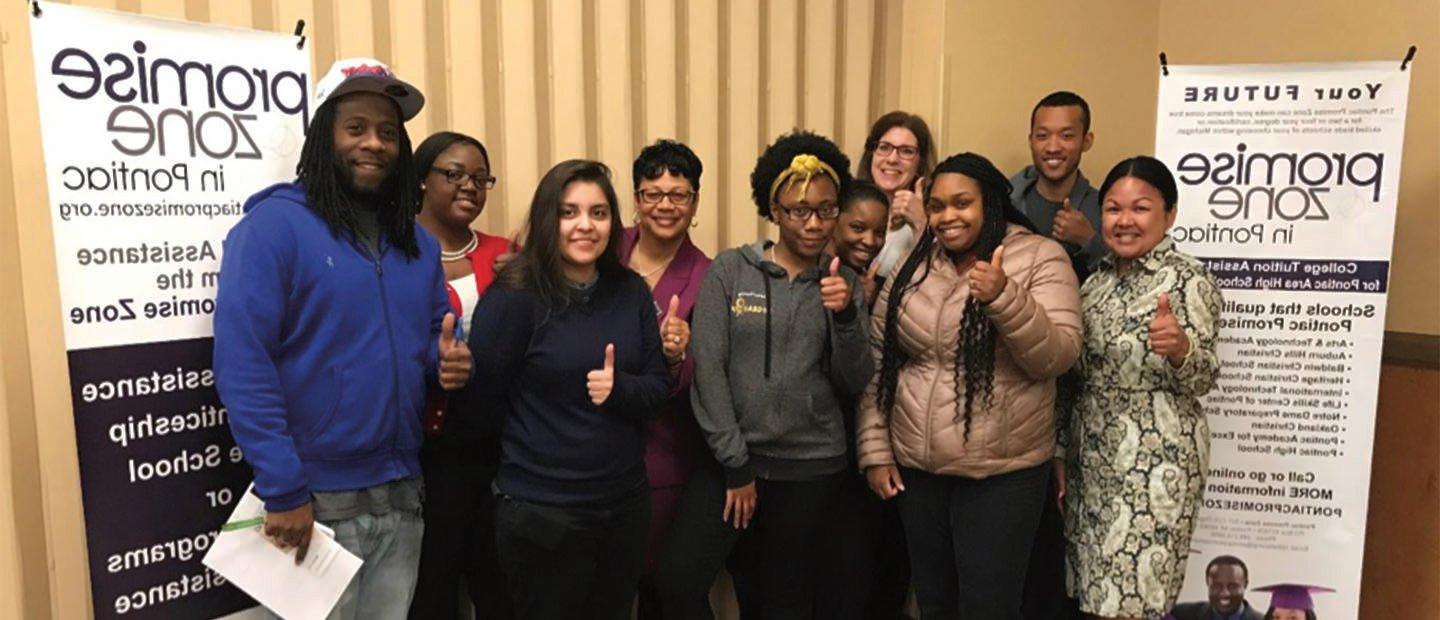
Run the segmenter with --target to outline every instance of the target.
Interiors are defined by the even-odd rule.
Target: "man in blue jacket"
[[[282,548],[296,548],[296,563],[303,561],[316,520],[333,528],[337,542],[365,561],[331,616],[404,618],[413,591],[423,528],[419,513],[422,484],[418,455],[422,440],[421,417],[428,385],[458,390],[470,378],[471,356],[463,341],[455,338],[437,242],[413,221],[418,190],[405,123],[421,109],[424,96],[373,58],[338,61],[316,87],[316,103],[294,182],[273,185],[248,199],[244,216],[226,238],[216,303],[214,365],[220,397],[228,409],[231,431],[254,472],[255,492],[265,503],[265,534]]]

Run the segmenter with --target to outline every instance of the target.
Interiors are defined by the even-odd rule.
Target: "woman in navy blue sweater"
[[[541,180],[531,205],[525,248],[505,267],[474,313],[470,339],[476,370],[466,402],[503,409],[502,458],[492,487],[497,496],[496,535],[499,556],[519,618],[628,618],[644,558],[650,507],[644,460],[644,423],[657,415],[670,389],[652,295],[642,279],[619,262],[618,252],[622,231],[616,216],[616,199],[607,168],[600,162],[573,160],[556,165]]]

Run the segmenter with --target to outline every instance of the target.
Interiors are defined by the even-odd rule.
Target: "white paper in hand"
[[[295,549],[281,550],[264,537],[262,525],[220,532],[202,562],[276,614],[287,620],[323,619],[329,614],[362,564],[362,560],[339,545],[334,539],[332,530],[317,521],[305,561],[298,566],[295,562]],[[253,486],[241,498],[228,523],[238,523],[265,516],[264,504],[253,492]]]

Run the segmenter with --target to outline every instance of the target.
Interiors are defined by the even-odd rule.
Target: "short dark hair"
[[[689,181],[694,191],[699,192],[703,165],[697,155],[686,145],[677,141],[666,139],[661,139],[641,150],[633,163],[632,170],[633,187],[638,188],[642,180],[652,180],[660,177],[666,172],[682,177]]]
[[[783,171],[789,168],[794,157],[801,154],[813,155],[832,168],[839,178],[836,194],[843,194],[852,182],[849,160],[834,142],[823,136],[805,130],[798,130],[781,136],[760,155],[751,174],[752,197],[757,207],[760,216],[768,218],[771,212],[770,206],[773,198],[770,193],[773,182]]]
[[[842,212],[848,211],[853,205],[867,200],[878,202],[888,210],[890,206],[889,196],[880,188],[872,182],[867,180],[855,179],[840,197],[840,204]]]
[[[1205,574],[1208,580],[1211,569],[1221,566],[1229,565],[1239,567],[1244,575],[1245,580],[1248,582],[1249,575],[1247,565],[1238,557],[1231,555],[1221,555],[1212,559],[1207,565],[1205,570]]]
[[[414,160],[418,181],[422,182],[429,175],[430,171],[439,155],[456,143],[463,143],[477,148],[481,154],[487,168],[491,168],[491,162],[486,148],[478,139],[462,133],[447,131],[441,131],[429,136],[415,149]]]
[[[863,152],[857,165],[856,178],[873,181],[871,171],[874,151],[883,135],[894,127],[903,127],[915,135],[919,152],[916,171],[917,177],[925,177],[929,175],[937,159],[935,143],[928,125],[921,116],[898,110],[883,114],[874,122],[867,136]]]
[[[1099,195],[1102,202],[1115,183],[1124,178],[1131,177],[1137,178],[1156,188],[1161,193],[1167,211],[1174,210],[1178,201],[1178,191],[1174,175],[1165,164],[1159,160],[1145,155],[1138,155],[1117,163],[1107,175],[1099,190]]]
[[[1087,101],[1077,94],[1069,91],[1057,91],[1043,97],[1034,107],[1030,119],[1030,125],[1033,127],[1038,110],[1043,107],[1080,107],[1082,114],[1082,126],[1084,132],[1089,132],[1091,125],[1091,111]]]
[[[602,278],[614,277],[618,274],[633,274],[620,263],[618,256],[623,227],[618,212],[617,197],[610,179],[610,169],[602,163],[589,160],[567,160],[552,167],[542,178],[535,191],[527,220],[526,242],[516,257],[502,268],[497,279],[503,286],[531,292],[551,311],[564,310],[576,297],[575,289],[566,283],[558,247],[560,216],[565,190],[571,183],[580,182],[593,183],[600,187],[610,207],[611,228],[606,246],[596,264],[597,270]]]

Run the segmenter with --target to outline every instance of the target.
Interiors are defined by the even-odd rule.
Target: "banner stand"
[[[1155,153],[1174,171],[1179,187],[1178,215],[1170,232],[1181,249],[1204,260],[1225,294],[1218,342],[1222,366],[1217,387],[1203,400],[1212,437],[1208,475],[1181,602],[1207,601],[1206,566],[1217,557],[1234,556],[1248,566],[1249,604],[1263,614],[1271,598],[1255,589],[1266,584],[1301,584],[1335,590],[1313,600],[1320,618],[1358,618],[1360,589],[1379,375],[1410,74],[1394,61],[1210,66],[1168,65],[1162,52]]]
[[[265,186],[293,177],[310,111],[309,50],[289,35],[193,23],[37,1],[30,5],[30,34],[74,419],[94,618],[214,618],[255,606],[253,602],[199,562],[251,476],[228,430],[226,412],[213,386],[211,318],[224,235],[241,216],[244,199]]]

